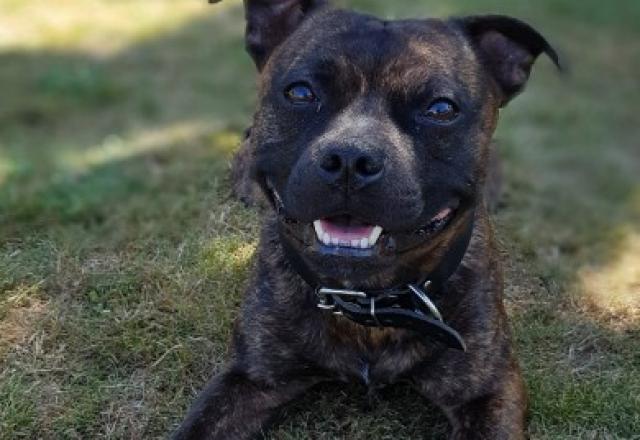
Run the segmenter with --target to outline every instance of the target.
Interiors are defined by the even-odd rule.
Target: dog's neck
[[[415,281],[402,285],[380,289],[355,289],[325,285],[308,267],[300,256],[288,244],[287,238],[280,234],[285,257],[295,271],[315,292],[317,307],[330,313],[344,316],[361,325],[373,327],[390,327],[407,328],[429,336],[451,348],[467,350],[463,339],[454,329],[447,325],[432,298],[436,299],[442,295],[445,283],[457,269],[462,261],[469,245],[473,230],[475,216],[471,213],[462,231],[455,239],[434,270],[427,274],[416,274]]]

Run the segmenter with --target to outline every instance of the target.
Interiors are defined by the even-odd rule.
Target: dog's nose
[[[360,189],[377,181],[381,178],[384,172],[384,159],[383,155],[375,151],[364,151],[358,148],[352,147],[332,147],[327,149],[320,157],[317,165],[320,176],[327,184],[342,186],[352,189]]]

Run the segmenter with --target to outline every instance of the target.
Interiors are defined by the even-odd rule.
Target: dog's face
[[[478,17],[454,20],[386,21],[348,11],[330,9],[310,1],[288,0],[247,1],[247,46],[261,72],[260,100],[251,137],[255,153],[254,166],[255,176],[278,211],[282,237],[318,277],[347,286],[383,286],[412,279],[430,269],[467,224],[480,197],[487,155],[499,108],[523,88],[534,60],[543,50],[556,58],[548,44],[526,24],[503,17]]]

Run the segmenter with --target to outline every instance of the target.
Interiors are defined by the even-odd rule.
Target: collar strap
[[[416,283],[385,289],[367,291],[335,288],[330,288],[322,285],[298,254],[291,249],[286,237],[281,235],[285,256],[295,270],[315,291],[318,308],[343,316],[361,325],[373,327],[389,327],[406,328],[428,336],[451,348],[467,351],[464,340],[456,330],[446,324],[434,301],[430,298],[441,295],[446,281],[458,268],[468,247],[472,235],[474,214],[472,211],[464,231],[455,240],[436,268],[429,274]]]
[[[317,306],[321,309],[329,311],[336,315],[344,316],[361,325],[372,327],[387,327],[406,328],[431,337],[451,348],[466,351],[466,345],[463,339],[456,330],[444,323],[442,316],[437,308],[426,292],[430,282],[426,281],[424,290],[416,285],[410,284],[403,290],[397,290],[384,296],[370,296],[366,292],[341,289],[317,288],[316,293],[318,300]]]

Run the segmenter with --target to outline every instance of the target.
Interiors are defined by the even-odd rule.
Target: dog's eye
[[[286,98],[293,104],[302,105],[312,103],[316,101],[317,99],[310,86],[305,83],[294,83],[287,87],[284,93]]]
[[[456,119],[458,115],[459,111],[456,105],[451,100],[444,98],[439,98],[434,101],[422,112],[422,116],[431,121],[438,123],[447,123]]]

